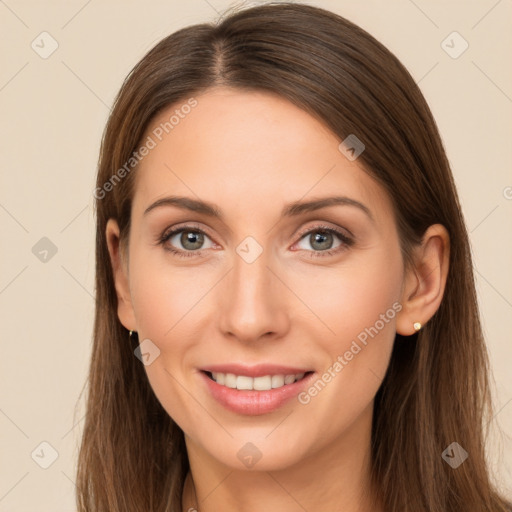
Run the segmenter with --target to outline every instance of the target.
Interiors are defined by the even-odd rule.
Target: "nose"
[[[290,325],[288,303],[291,293],[275,273],[269,266],[269,259],[265,251],[254,261],[249,263],[239,256],[235,255],[232,269],[223,280],[219,295],[219,316],[220,328],[224,336],[231,336],[244,343],[251,344],[263,338],[280,338],[288,332]]]

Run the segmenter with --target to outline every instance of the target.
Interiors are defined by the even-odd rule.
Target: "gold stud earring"
[[[415,330],[415,331],[419,331],[420,330],[422,326],[421,323],[417,322],[416,321],[413,325],[413,326]]]

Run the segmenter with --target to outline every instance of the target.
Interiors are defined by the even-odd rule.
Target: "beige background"
[[[115,1],[111,0],[35,1],[0,0],[1,64],[0,68],[1,150],[0,220],[2,229],[0,277],[1,336],[2,340],[0,418],[0,512],[64,512],[76,510],[74,502],[76,453],[83,423],[83,403],[72,414],[88,368],[93,317],[94,242],[93,189],[100,138],[113,98],[130,69],[159,39],[186,25],[212,20],[231,3],[224,0]],[[472,243],[479,298],[495,382],[496,422],[504,435],[494,435],[489,446],[489,460],[508,496],[512,498],[512,347],[510,329],[512,314],[512,70],[510,64],[512,44],[512,4],[511,0],[451,1],[402,0],[374,1],[323,0],[309,3],[333,10],[368,30],[402,60],[422,89],[437,121],[452,165]],[[456,59],[447,54],[440,43],[455,30],[470,44],[467,50]],[[45,30],[59,43],[56,51],[45,60],[31,48],[32,41],[40,53],[52,49],[49,36],[38,36]],[[58,248],[56,255],[40,253],[43,246],[32,249],[45,236]],[[452,52],[462,48],[462,41],[451,38]],[[39,465],[52,462],[52,446],[58,457],[46,470]]]

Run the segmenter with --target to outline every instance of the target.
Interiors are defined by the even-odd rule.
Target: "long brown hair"
[[[480,323],[468,237],[449,164],[433,116],[415,81],[395,56],[364,30],[332,12],[306,5],[280,2],[233,12],[216,23],[186,27],[161,40],[132,70],[118,94],[103,137],[95,192],[97,219],[96,248],[96,307],[93,347],[88,383],[87,412],[79,455],[77,477],[77,500],[79,512],[181,512],[181,495],[188,464],[183,433],[158,402],[117,314],[117,300],[105,234],[107,219],[116,218],[125,244],[130,230],[131,202],[136,165],[126,165],[140,146],[150,121],[163,109],[219,85],[276,93],[322,121],[341,140],[353,133],[366,145],[357,162],[387,190],[394,204],[404,263],[410,262],[411,250],[430,224],[442,223],[450,234],[450,261],[445,293],[438,311],[420,332],[406,339],[397,334],[387,374],[375,398],[372,431],[372,477],[387,511],[456,512],[467,510],[505,511],[512,506],[496,491],[486,464],[484,447],[492,414],[488,358]],[[455,440],[470,456],[455,470],[443,460],[441,453]]]

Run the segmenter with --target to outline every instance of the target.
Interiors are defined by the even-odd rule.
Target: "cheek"
[[[347,260],[347,263],[323,273],[316,272],[315,285],[307,288],[303,285],[299,293],[304,301],[320,320],[303,325],[303,329],[310,329],[310,338],[316,340],[317,346],[326,356],[324,362],[326,374],[319,376],[325,384],[325,392],[321,383],[317,386],[323,397],[317,404],[318,407],[343,401],[344,405],[339,421],[358,415],[372,400],[387,370],[396,332],[395,326],[397,313],[402,309],[399,300],[402,281],[402,261],[398,246],[387,246]]]
[[[399,300],[403,276],[401,255],[398,246],[390,245],[362,252],[355,253],[335,267],[327,268],[313,268],[306,270],[310,275],[303,275],[294,282],[294,289],[316,318],[311,324],[312,328],[319,331],[314,339],[323,340],[322,345],[331,352],[342,350],[360,335],[364,340],[364,333],[376,325],[378,332],[382,331],[383,338],[388,338],[394,335],[395,316],[400,307],[396,302]]]
[[[343,378],[350,382],[354,400],[363,400],[375,394],[386,373],[396,333],[396,316],[403,306],[399,303],[402,280],[402,262],[400,252],[388,248],[375,258],[372,264],[361,270],[352,272],[349,284],[350,289],[346,317],[348,324],[346,332],[348,336],[342,335],[337,356],[341,353],[344,364]],[[339,330],[343,332],[344,321],[340,318],[337,325]]]
[[[173,265],[171,261],[172,256],[167,254],[161,248],[148,251],[134,251],[130,271],[132,302],[139,330],[144,336],[164,345],[166,340],[180,338],[179,330],[189,323],[201,308],[201,299],[208,287],[208,277],[207,273],[184,267]],[[175,344],[171,346],[167,343],[166,349],[178,349],[183,344]],[[213,275],[211,279],[213,285]]]
[[[172,419],[185,431],[193,431],[194,426],[192,420],[201,415],[201,411],[194,400],[190,400],[186,390],[191,389],[190,372],[185,371],[190,358],[189,352],[195,341],[191,328],[201,305],[200,300],[205,290],[195,282],[194,273],[189,271],[185,277],[185,272],[173,267],[160,256],[156,258],[154,254],[134,251],[130,275],[132,295],[132,302],[139,331],[139,340],[143,343],[149,343],[149,351],[158,355],[149,364],[144,366],[147,377],[154,394]]]
[[[144,283],[133,287],[133,297],[132,301],[139,331],[139,340],[141,335],[154,341],[158,346],[162,348],[162,342],[166,337],[166,333],[173,327],[174,321],[171,312],[176,311],[179,300],[173,289],[165,286],[162,279],[152,279],[153,275],[149,272],[144,278]]]

